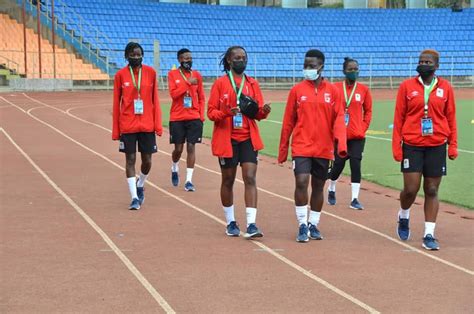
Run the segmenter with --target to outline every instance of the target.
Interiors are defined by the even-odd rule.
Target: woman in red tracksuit
[[[128,186],[132,199],[129,209],[138,210],[144,201],[144,185],[151,168],[152,156],[157,150],[155,133],[161,137],[162,131],[161,111],[159,103],[155,69],[142,64],[143,49],[138,43],[130,42],[125,49],[125,57],[130,63],[116,73],[114,81],[113,116],[113,123],[112,140],[120,140],[119,151],[125,153],[126,163],[126,174]],[[138,180],[136,180],[135,173],[136,152],[137,142],[138,149],[141,153],[141,170]]]
[[[232,46],[226,51],[221,61],[226,74],[215,81],[212,87],[208,104],[208,118],[214,122],[214,126],[212,138],[212,154],[218,157],[222,175],[221,190],[221,199],[227,223],[226,234],[230,236],[239,236],[240,230],[234,216],[233,191],[233,186],[235,179],[237,166],[240,162],[245,188],[245,199],[247,222],[247,231],[244,237],[249,238],[262,237],[262,233],[256,225],[257,200],[256,176],[258,151],[264,148],[256,121],[266,118],[271,110],[270,104],[263,104],[263,97],[258,82],[244,73],[247,63],[247,54],[244,48],[239,46]],[[241,94],[252,97],[258,104],[259,110],[254,120],[240,113],[239,103]]]
[[[336,87],[321,76],[324,66],[325,56],[321,51],[314,49],[309,51],[305,54],[303,75],[306,79],[293,87],[289,94],[284,115],[279,148],[278,163],[283,163],[287,160],[290,136],[295,182],[295,209],[299,227],[296,242],[306,242],[310,239],[321,240],[322,236],[318,228],[324,197],[323,190],[330,166],[330,162],[334,159],[334,148],[336,139],[338,154],[342,157],[347,156],[346,139],[346,131],[344,123],[344,110],[340,95]],[[310,216],[308,220],[308,186],[311,178]]]
[[[350,208],[361,210],[364,208],[359,201],[359,196],[361,177],[361,162],[365,144],[365,138],[366,132],[369,127],[372,115],[372,97],[369,88],[365,85],[357,82],[359,71],[359,66],[358,61],[350,58],[345,58],[343,65],[343,72],[345,76],[345,80],[334,84],[340,92],[345,109],[344,114],[344,118],[347,129],[347,140],[348,156],[345,158],[340,158],[336,153],[334,165],[331,171],[328,192],[328,205],[336,205],[336,184],[338,179],[344,168],[346,160],[349,159],[351,171],[351,186],[352,194]]]
[[[417,70],[419,76],[404,81],[400,86],[397,97],[395,110],[392,146],[393,156],[396,161],[401,162],[401,169],[403,173],[404,187],[400,194],[400,209],[398,215],[398,235],[401,240],[408,240],[410,236],[409,221],[410,208],[414,201],[421,184],[422,177],[424,178],[423,187],[425,198],[424,204],[425,228],[422,246],[428,250],[439,250],[439,245],[434,235],[435,224],[439,207],[439,203],[437,195],[442,176],[446,175],[446,145],[448,145],[448,156],[453,161],[457,156],[457,130],[455,112],[455,103],[453,90],[448,81],[435,75],[435,71],[439,68],[439,52],[432,50],[423,50],[420,55]]]

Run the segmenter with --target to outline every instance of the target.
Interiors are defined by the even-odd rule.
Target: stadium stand
[[[96,44],[101,51],[110,50],[109,61],[114,68],[121,68],[125,63],[122,50],[130,39],[137,39],[145,48],[145,63],[153,64],[153,40],[160,40],[160,75],[165,75],[176,62],[175,52],[185,46],[193,51],[196,67],[200,69],[203,75],[209,77],[219,75],[218,58],[229,46],[237,44],[245,47],[249,53],[249,69],[258,71],[258,77],[293,77],[296,68],[299,77],[300,64],[305,51],[310,48],[319,48],[327,55],[326,71],[332,71],[335,76],[339,76],[344,56],[351,56],[359,60],[362,69],[361,76],[382,77],[405,77],[415,74],[415,61],[420,51],[427,48],[439,50],[443,59],[438,74],[446,76],[472,76],[474,60],[474,8],[455,13],[448,9],[293,9],[160,3],[150,0],[136,0],[132,2],[127,0],[57,0],[57,15],[59,24],[70,14],[78,14],[109,38]],[[92,44],[97,41],[92,32],[85,32],[84,25],[71,21],[64,26],[77,33],[84,33],[83,40]],[[108,48],[102,46],[106,41]]]
[[[8,64],[11,70],[21,75],[25,75],[24,57],[23,48],[23,26],[5,14],[0,14],[0,54],[0,63]],[[63,48],[56,46],[56,56],[57,60],[56,71],[56,78],[79,80],[103,80],[108,79],[108,75],[103,73],[98,69],[78,58],[72,53]],[[27,58],[28,78],[39,78],[38,40],[37,36],[32,29],[26,28],[27,48],[28,53]],[[42,60],[42,78],[53,78],[53,47],[48,40],[41,38]]]

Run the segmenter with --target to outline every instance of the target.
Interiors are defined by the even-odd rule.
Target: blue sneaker
[[[427,234],[423,239],[423,241],[422,245],[425,249],[430,250],[439,250],[439,245],[437,241],[431,234]]]
[[[336,196],[335,191],[328,191],[328,199],[327,201],[329,205],[335,205],[336,203]]]
[[[174,172],[172,171],[171,179],[173,186],[178,186],[179,182],[179,177],[178,172]]]
[[[233,237],[238,237],[240,234],[240,230],[236,221],[233,221],[229,223],[226,228],[226,235]]]
[[[244,233],[244,238],[251,239],[249,238],[254,238],[263,237],[263,233],[259,230],[255,223],[251,223],[247,228],[245,235]]]
[[[409,219],[399,218],[398,224],[397,233],[400,239],[401,240],[405,241],[409,239],[410,238]]]
[[[323,238],[320,232],[316,226],[310,223],[308,224],[309,234],[309,238],[313,239],[314,240],[322,240]]]
[[[360,202],[359,202],[357,198],[353,199],[350,205],[351,210],[352,209],[363,210],[364,208]]]
[[[296,240],[298,242],[307,242],[309,241],[308,234],[308,228],[306,224],[301,224],[299,228],[299,231]]]
[[[193,182],[187,181],[185,184],[184,189],[185,191],[194,192],[195,190],[195,188],[193,184],[191,183]]]
[[[136,210],[140,209],[140,202],[138,198],[134,198],[131,203],[129,207],[130,210]]]
[[[139,202],[141,206],[144,202],[145,198],[144,191],[144,187],[137,187],[137,194],[139,201]]]

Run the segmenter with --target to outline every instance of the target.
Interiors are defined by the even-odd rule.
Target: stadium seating
[[[23,42],[23,26],[5,14],[0,14],[0,63],[8,64],[10,69],[21,75],[25,75],[25,68]],[[101,80],[108,79],[107,75],[102,73],[99,69],[93,67],[91,64],[85,63],[74,55],[63,48],[56,47],[55,51],[56,57],[56,77],[59,78],[79,80]],[[26,39],[27,37],[27,60],[28,78],[39,78],[38,38],[32,29],[27,28]],[[42,60],[42,78],[53,78],[54,74],[53,67],[53,47],[50,42],[42,38],[41,40]]]
[[[385,77],[390,76],[413,76],[419,52],[427,48],[437,49],[441,54],[440,75],[472,76],[474,60],[474,9],[466,9],[462,12],[454,13],[449,9],[290,9],[160,3],[150,0],[57,0],[57,14],[59,22],[68,14],[77,13],[108,37],[107,47],[97,47],[102,50],[111,49],[109,60],[118,67],[124,66],[123,50],[129,39],[138,39],[145,49],[145,63],[153,64],[153,40],[160,40],[160,55],[161,75],[165,75],[176,61],[176,51],[184,46],[193,51],[196,68],[200,69],[204,76],[216,76],[220,74],[218,63],[220,55],[231,45],[243,45],[249,53],[249,69],[261,77],[287,77],[300,76],[304,52],[311,48],[319,48],[327,55],[326,70],[339,77],[344,56],[350,56],[360,60],[361,76]],[[77,32],[80,26],[73,22],[65,26]],[[84,40],[93,44],[95,40],[92,36],[84,35]]]

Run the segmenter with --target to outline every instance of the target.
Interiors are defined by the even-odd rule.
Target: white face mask
[[[314,81],[318,79],[320,75],[317,69],[304,69],[303,71],[303,75],[306,80],[309,80]]]

